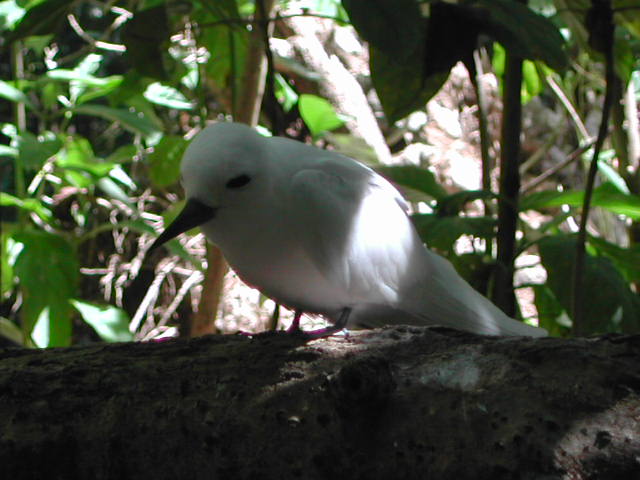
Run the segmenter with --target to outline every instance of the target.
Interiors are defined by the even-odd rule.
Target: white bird
[[[285,138],[262,136],[248,126],[235,123],[217,123],[203,129],[189,145],[182,160],[181,171],[187,202],[179,217],[154,241],[153,249],[183,232],[200,225],[207,238],[219,247],[230,265],[243,281],[282,305],[296,310],[295,331],[302,312],[321,315],[333,323],[332,327],[302,334],[314,339],[348,327],[371,328],[387,324],[442,325],[482,334],[544,336],[546,331],[511,319],[462,279],[446,259],[424,247],[407,213],[407,203],[389,182],[369,168],[347,157]]]

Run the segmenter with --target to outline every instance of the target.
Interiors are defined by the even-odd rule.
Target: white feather
[[[421,325],[444,325],[483,334],[498,334],[542,336],[546,331],[510,319],[460,277],[448,261],[424,247],[407,214],[405,201],[390,183],[367,167],[349,158],[287,139],[262,137],[247,126],[230,123],[220,123],[208,127],[198,134],[185,153],[182,166],[183,181],[187,196],[216,209],[216,217],[201,226],[207,237],[220,247],[230,264],[245,281],[283,305],[322,315],[335,323],[345,308],[350,308],[349,327],[371,327],[394,323]],[[249,176],[249,184],[240,188],[229,188],[226,182],[241,175]]]

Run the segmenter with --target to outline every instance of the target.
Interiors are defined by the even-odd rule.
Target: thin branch
[[[521,112],[522,58],[507,53],[504,77],[503,100],[503,112],[501,132],[500,177],[500,200],[498,204],[498,229],[496,241],[497,247],[497,264],[494,287],[493,298],[497,306],[510,316],[514,316],[516,312],[516,302],[513,287],[514,263],[516,244],[515,238],[517,229],[519,194],[520,186],[519,163],[520,152]]]
[[[218,20],[211,22],[206,22],[198,24],[200,28],[207,28],[225,25],[231,26],[238,25],[250,25],[261,24],[266,25],[281,20],[299,17],[311,17],[323,19],[327,19],[342,23],[344,23],[344,19],[335,16],[319,14],[308,12],[302,12],[297,14],[293,14],[271,17],[265,19],[235,18],[230,18]]]
[[[572,286],[573,292],[572,318],[573,322],[573,334],[577,336],[587,333],[584,324],[584,304],[585,300],[584,289],[584,276],[586,252],[585,247],[587,233],[586,232],[596,175],[598,168],[598,159],[605,139],[608,133],[608,123],[613,101],[613,92],[616,74],[614,68],[613,45],[613,37],[614,31],[612,13],[610,9],[610,4],[602,4],[599,8],[600,20],[607,30],[602,32],[601,40],[604,48],[606,76],[606,88],[601,120],[585,187],[584,200],[576,247],[576,253]],[[602,14],[606,14],[608,18],[602,19]],[[596,8],[594,1],[592,8]]]
[[[577,112],[575,108],[562,89],[551,75],[547,75],[545,79],[551,88],[557,96],[569,114],[580,134],[582,140],[585,141],[590,138],[589,134],[584,123]]]
[[[72,28],[81,38],[87,42],[87,45],[55,61],[58,65],[62,65],[93,51],[97,48],[99,48],[111,51],[122,52],[126,51],[126,47],[123,45],[114,44],[103,40],[127,21],[133,18],[133,13],[119,7],[111,7],[110,11],[118,16],[114,20],[110,26],[101,34],[100,39],[95,39],[86,33],[81,27],[75,17],[71,14],[67,16],[67,20]]]
[[[178,257],[175,257],[165,263],[159,265],[158,272],[135,313],[129,325],[129,331],[134,334],[138,329],[147,311],[156,300],[159,294],[161,285],[167,275],[168,275],[178,262]]]
[[[68,14],[67,17],[69,23],[72,28],[77,35],[84,40],[93,47],[109,51],[122,52],[126,52],[126,47],[123,45],[106,42],[99,40],[95,39],[85,32],[74,15],[72,14]]]
[[[522,193],[529,191],[536,187],[548,178],[561,170],[573,162],[594,145],[596,139],[592,139],[590,142],[578,148],[569,154],[566,159],[549,169],[523,186],[521,190]]]
[[[196,270],[186,279],[176,294],[170,305],[166,309],[157,323],[156,327],[161,327],[166,325],[175,311],[176,311],[182,301],[193,285],[201,282],[204,278],[204,274],[200,271]]]

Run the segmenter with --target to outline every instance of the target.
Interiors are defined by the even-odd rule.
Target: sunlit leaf
[[[26,10],[15,0],[8,0],[0,2],[0,27],[3,29],[10,29],[14,28],[15,24],[24,16]]]
[[[109,305],[99,305],[78,300],[72,300],[71,302],[81,315],[84,321],[92,327],[105,342],[127,342],[133,340],[133,336],[129,329],[129,317],[125,311],[119,308]]]
[[[133,190],[137,188],[136,183],[132,179],[119,165],[115,165],[109,172],[109,177],[114,180],[127,187]]]
[[[122,81],[122,76],[97,77],[93,75],[78,70],[60,69],[54,69],[56,70],[51,70],[46,73],[47,77],[53,80],[58,80],[68,82],[75,82],[90,87],[101,87],[109,85],[113,83],[118,84]]]
[[[153,103],[174,109],[183,110],[191,110],[195,106],[186,97],[175,88],[159,83],[153,83],[148,86],[143,95],[148,100]]]
[[[115,182],[111,178],[103,177],[98,180],[96,184],[106,195],[109,198],[114,198],[118,200],[131,207],[134,207],[134,204],[124,190]]]
[[[0,246],[2,249],[0,252],[0,274],[1,282],[0,295],[3,297],[13,289],[15,280],[13,268],[15,261],[23,246],[23,245],[14,241],[9,228],[5,227],[0,233]]]
[[[320,97],[310,94],[301,94],[298,100],[298,107],[302,118],[313,135],[316,136],[326,131],[330,131],[336,129],[344,124],[344,120],[341,116],[337,114],[333,106],[326,100]]]
[[[281,104],[286,112],[290,111],[291,109],[298,101],[299,96],[284,78],[280,74],[276,74],[275,77],[276,90],[275,94]]]
[[[8,83],[4,81],[0,80],[0,98],[4,98],[7,100],[17,103],[23,103],[33,110],[35,108],[31,102],[25,94],[20,90],[16,88]]]
[[[605,183],[594,190],[591,205],[604,208],[614,213],[626,216],[635,220],[640,219],[640,196],[632,194],[626,194],[610,183]],[[538,210],[551,207],[559,207],[563,205],[578,207],[583,204],[584,196],[584,191],[579,191],[570,190],[565,192],[551,191],[542,191],[531,194],[522,198],[520,205],[521,212],[531,209]]]
[[[52,220],[52,213],[39,199],[35,198],[20,199],[10,194],[4,192],[0,192],[0,206],[5,206],[3,207],[12,206],[17,207],[36,214],[43,220],[48,223]]]
[[[76,253],[73,248],[63,237],[41,231],[28,230],[15,234],[15,241],[24,245],[15,262],[14,271],[19,280],[19,284],[23,297],[23,302],[21,311],[23,332],[30,335],[37,322],[39,328],[37,337],[39,346],[62,346],[69,345],[71,340],[71,307],[69,300],[75,296],[79,275],[79,267]],[[46,337],[46,345],[42,344]]]
[[[18,157],[19,152],[17,148],[12,147],[4,145],[0,145],[0,156],[17,157]]]

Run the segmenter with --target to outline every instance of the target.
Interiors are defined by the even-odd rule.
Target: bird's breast
[[[262,223],[251,228],[246,226],[226,225],[213,221],[202,227],[209,240],[220,248],[229,264],[245,283],[260,290],[263,294],[288,307],[301,309],[308,312],[332,315],[349,304],[349,298],[345,290],[325,276],[298,241],[299,236],[285,227],[276,223],[268,224]]]

